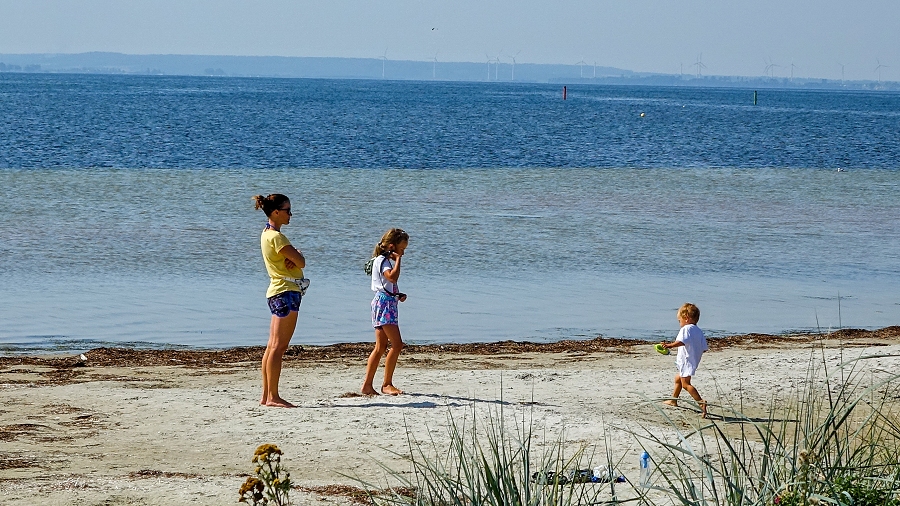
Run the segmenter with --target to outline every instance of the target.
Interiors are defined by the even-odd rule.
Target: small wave
[[[36,336],[28,341],[0,343],[0,356],[39,355],[58,355],[83,353],[96,348],[121,348],[137,350],[167,350],[182,349],[187,350],[195,348],[191,346],[155,343],[140,341],[113,341],[86,339],[71,339],[63,337],[47,336]]]

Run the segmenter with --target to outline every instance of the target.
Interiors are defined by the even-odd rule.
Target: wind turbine
[[[492,61],[491,57],[485,53],[485,55],[487,59],[487,80],[489,83],[490,79],[490,68]]]
[[[433,74],[432,79],[435,80],[436,78],[436,72],[437,54],[436,52],[433,58]]]
[[[845,65],[839,62],[838,63],[838,64],[841,68],[841,83],[843,86],[844,82],[844,75]]]
[[[697,78],[701,77],[702,72],[702,68],[703,69],[707,67],[702,62],[702,54],[701,52],[698,56],[698,60],[694,64],[697,68]]]
[[[583,79],[583,68],[586,63],[582,57],[581,61],[580,61],[575,64],[580,66],[580,78]]]
[[[499,80],[498,76],[499,72],[499,67],[501,62],[500,57],[502,54],[502,50],[501,50],[495,59],[496,64],[495,69],[495,81]]]
[[[790,65],[791,72],[790,77],[791,82],[793,79],[794,69],[800,67],[796,67],[792,61]]]
[[[878,81],[880,84],[882,75],[881,74],[881,69],[884,68],[888,68],[888,66],[881,64],[879,60],[877,59],[876,58],[877,65],[874,71],[878,73]]]
[[[768,77],[773,78],[774,78],[774,69],[780,67],[779,65],[775,64],[769,59],[767,59],[767,64],[765,68],[765,74],[770,76]]]
[[[592,79],[596,79],[596,75],[597,63],[596,60],[593,65],[593,75]]]
[[[514,75],[516,60],[516,56],[521,53],[521,50],[511,57],[512,63],[512,67],[511,80],[514,81]]]
[[[384,54],[383,52],[382,61],[383,64],[382,69],[382,77],[384,80],[385,76],[385,66],[387,49],[386,47]]]

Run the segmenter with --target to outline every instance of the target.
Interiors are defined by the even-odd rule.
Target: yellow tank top
[[[266,269],[270,278],[270,283],[266,294],[266,298],[288,291],[300,291],[299,286],[295,283],[284,279],[285,277],[298,279],[304,277],[303,270],[298,267],[289,270],[285,264],[286,258],[279,252],[286,246],[291,244],[285,235],[278,231],[268,228],[261,233],[261,250]]]

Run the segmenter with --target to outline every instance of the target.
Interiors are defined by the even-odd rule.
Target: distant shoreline
[[[694,87],[855,91],[900,91],[900,82],[873,80],[850,80],[815,77],[702,75],[640,72],[614,67],[594,65],[494,62],[454,62],[395,60],[376,58],[186,55],[160,54],[143,55],[102,52],[65,54],[0,54],[0,73],[101,74],[110,75],[244,77],[333,79],[394,80],[430,82],[462,82],[535,83],[577,85],[613,85],[679,87]]]

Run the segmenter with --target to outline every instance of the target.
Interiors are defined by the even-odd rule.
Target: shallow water
[[[263,344],[269,318],[263,295],[267,282],[257,248],[264,215],[252,209],[251,195],[278,188],[291,196],[295,215],[284,233],[307,254],[312,287],[302,307],[297,342],[322,343],[369,340],[368,303],[371,296],[362,266],[383,230],[395,224],[412,235],[400,286],[411,295],[400,311],[405,338],[414,342],[581,338],[603,335],[648,338],[673,334],[675,308],[687,299],[701,306],[703,327],[712,333],[784,331],[842,326],[879,327],[899,322],[900,234],[897,172],[877,170],[842,172],[800,169],[652,169],[364,170],[49,170],[0,171],[5,210],[0,220],[3,323],[0,343],[42,347],[78,339],[218,346]],[[39,208],[20,195],[41,195]]]

